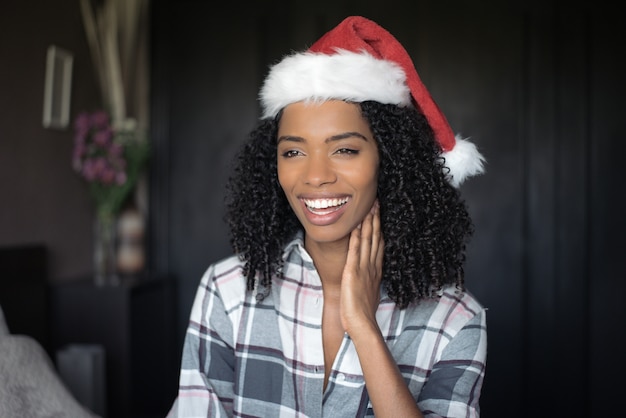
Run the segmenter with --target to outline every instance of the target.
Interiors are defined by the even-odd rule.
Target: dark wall
[[[180,346],[197,283],[209,264],[231,253],[223,217],[223,186],[234,153],[258,118],[256,95],[268,65],[287,51],[304,48],[348,14],[361,14],[374,19],[395,34],[411,53],[422,79],[448,117],[454,130],[473,139],[488,160],[486,174],[461,186],[476,224],[476,233],[469,248],[466,284],[488,309],[489,356],[482,402],[484,416],[611,416],[614,402],[626,390],[625,380],[612,378],[626,374],[626,366],[619,359],[626,313],[621,299],[626,290],[626,267],[619,261],[624,251],[626,198],[623,194],[621,160],[626,150],[626,119],[621,115],[626,89],[624,53],[620,53],[626,32],[614,10],[553,1],[511,7],[495,0],[482,2],[387,1],[384,8],[376,1],[322,1],[293,4],[287,1],[242,8],[239,4],[226,4],[219,13],[205,2],[186,0],[155,3],[153,23],[153,137],[157,161],[151,174],[151,270],[174,275],[178,280]]]
[[[94,208],[85,185],[71,167],[72,137],[71,127],[64,129],[48,129],[43,127],[42,121],[47,48],[52,44],[73,53],[72,92],[70,106],[70,119],[83,109],[90,110],[99,103],[99,93],[95,82],[92,63],[83,28],[78,1],[52,0],[32,2],[4,2],[0,8],[0,247],[44,245],[48,256],[47,270],[49,281],[54,282],[68,280],[91,272],[91,242]]]

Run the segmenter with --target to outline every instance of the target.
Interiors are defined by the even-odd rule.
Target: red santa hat
[[[447,120],[422,82],[408,53],[395,37],[375,22],[360,16],[351,16],[342,21],[339,25],[324,35],[307,50],[289,55],[271,67],[260,92],[263,119],[275,117],[281,109],[289,104],[301,101],[322,101],[334,99],[356,102],[371,101],[402,106],[416,105],[425,116],[430,125],[441,148],[446,167],[450,170],[447,177],[451,184],[458,187],[467,177],[482,173],[484,159],[473,143],[454,134]]]

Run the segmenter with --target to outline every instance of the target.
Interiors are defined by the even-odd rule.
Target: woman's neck
[[[341,279],[347,256],[349,237],[342,240],[329,243],[323,242],[316,242],[305,237],[305,247],[312,259],[324,286],[340,286]]]

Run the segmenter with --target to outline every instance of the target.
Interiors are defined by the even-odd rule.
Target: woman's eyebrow
[[[334,135],[326,139],[325,142],[329,143],[328,142],[340,140],[352,137],[356,137],[365,140],[363,141],[368,141],[367,137],[358,132],[345,132],[345,133]]]
[[[280,136],[277,141],[277,144],[279,144],[284,141],[297,142],[305,142],[305,139],[301,137],[297,136],[285,135],[284,136]]]
[[[367,137],[357,132],[345,132],[340,134],[334,135],[326,139],[325,142],[327,143],[344,139],[352,137],[356,137],[361,139],[365,141],[369,141]],[[303,137],[287,135],[278,137],[277,143],[280,143],[284,141],[297,142],[305,142],[305,139]]]

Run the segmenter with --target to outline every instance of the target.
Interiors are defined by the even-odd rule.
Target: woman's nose
[[[336,181],[336,174],[331,163],[326,156],[316,155],[310,155],[307,160],[306,169],[304,176],[304,182],[315,187],[330,183]]]

